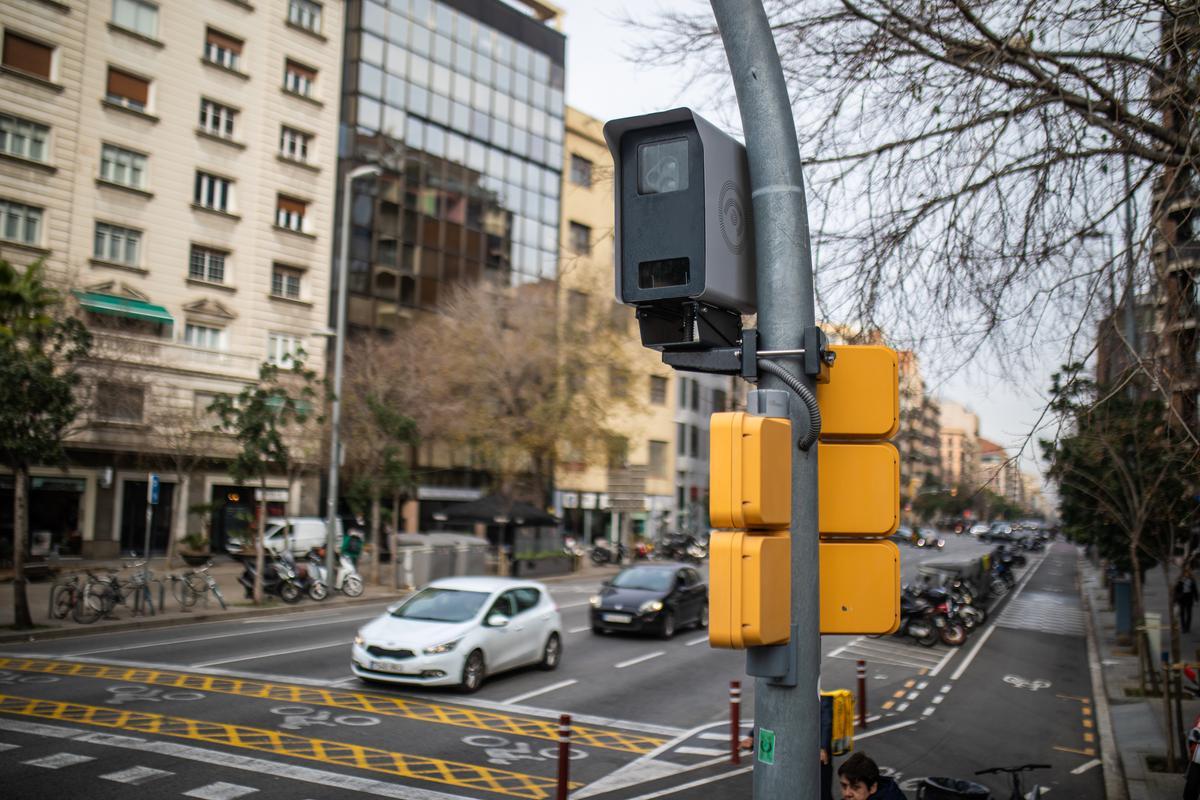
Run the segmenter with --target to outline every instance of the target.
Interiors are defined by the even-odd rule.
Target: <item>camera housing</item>
[[[604,127],[604,134],[615,163],[615,285],[617,301],[638,307],[644,342],[648,347],[698,347],[731,343],[740,327],[740,315],[756,312],[754,239],[749,192],[749,170],[744,146],[686,107],[610,121]]]

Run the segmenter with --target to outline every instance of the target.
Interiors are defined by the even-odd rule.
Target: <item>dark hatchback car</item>
[[[604,584],[599,594],[591,597],[591,624],[594,634],[615,631],[651,632],[669,639],[678,629],[689,626],[706,629],[708,622],[708,608],[707,587],[697,570],[690,566],[674,563],[636,565],[625,569]]]

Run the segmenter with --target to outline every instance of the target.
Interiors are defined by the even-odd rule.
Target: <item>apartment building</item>
[[[53,281],[70,292],[95,339],[84,420],[69,441],[69,467],[35,469],[31,489],[32,552],[106,557],[142,547],[148,471],[160,472],[163,483],[152,529],[152,550],[201,523],[188,507],[210,506],[215,547],[253,512],[255,492],[236,485],[221,460],[231,444],[225,437],[195,434],[212,429],[206,408],[216,395],[235,394],[256,376],[262,361],[288,365],[302,349],[310,366],[323,370],[338,128],[342,3],[338,0],[219,0],[193,4],[127,0],[10,0],[0,21],[3,44],[0,78],[0,257],[22,266],[44,258]],[[273,476],[268,493],[272,512],[317,510],[317,482],[294,475]],[[0,476],[0,538],[12,542],[11,476]],[[180,480],[172,466],[183,439],[194,468]]]
[[[927,393],[918,358],[913,351],[898,351],[899,377],[900,424],[898,433],[893,440],[900,454],[901,476],[901,496],[904,503],[911,503],[923,489],[941,486],[940,431],[940,411],[937,401]]]
[[[1026,481],[1015,460],[1011,460],[1006,450],[1000,445],[984,438],[978,439],[981,484],[995,494],[1018,506],[1024,506],[1026,502]]]
[[[683,382],[663,363],[658,353],[642,347],[632,309],[615,302],[613,232],[614,226],[613,163],[602,133],[603,122],[568,106],[564,150],[559,281],[563,325],[608,323],[626,343],[624,364],[614,368],[596,364],[586,377],[607,383],[609,392],[632,393],[634,413],[622,412],[611,421],[619,439],[609,449],[607,464],[594,459],[565,460],[557,469],[555,507],[568,532],[589,541],[598,536],[612,536],[613,500],[619,497],[630,505],[630,530],[653,539],[674,521],[675,502],[674,479],[677,462],[675,446],[675,396]]]
[[[940,465],[943,485],[950,487],[965,485],[972,488],[979,477],[979,417],[961,404],[943,399],[939,403],[939,421]]]

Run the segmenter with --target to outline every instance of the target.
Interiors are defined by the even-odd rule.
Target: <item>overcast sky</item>
[[[566,11],[564,28],[567,36],[567,103],[592,116],[604,120],[685,105],[718,123],[729,113],[717,110],[725,98],[713,98],[711,86],[693,84],[691,73],[677,69],[653,68],[629,63],[627,56],[638,33],[618,23],[628,8],[640,19],[646,19],[654,9],[675,8],[690,10],[709,7],[703,0],[657,0],[632,3],[615,0],[557,0],[557,5]],[[983,357],[945,378],[949,364],[922,364],[932,393],[962,403],[979,415],[982,435],[1009,449],[1011,454],[1021,447],[1040,417],[1051,375],[1066,358],[1054,345],[1037,357],[1038,367],[1034,373],[1015,375],[1000,373]],[[1029,472],[1039,472],[1033,460],[1036,443],[1028,445],[1022,465]]]

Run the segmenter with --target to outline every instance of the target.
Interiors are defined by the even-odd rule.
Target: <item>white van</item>
[[[285,518],[268,518],[264,533],[264,551],[280,553],[288,546],[295,557],[302,557],[315,547],[324,546],[327,542],[326,519],[318,517],[287,517]],[[232,555],[250,555],[254,553],[253,538],[247,541],[230,541],[226,549]],[[335,536],[335,546],[340,551],[342,536],[342,522],[339,518],[336,523]],[[253,529],[249,535],[253,537]]]

